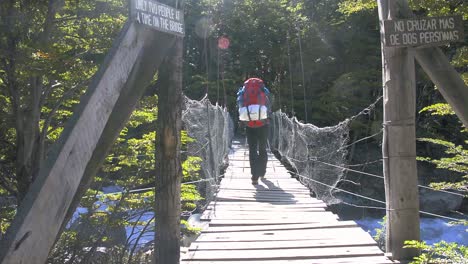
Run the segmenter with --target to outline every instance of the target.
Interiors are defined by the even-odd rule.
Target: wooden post
[[[156,222],[155,245],[155,254],[153,263],[166,264],[178,264],[180,261],[180,223],[181,205],[180,201],[181,191],[182,170],[180,158],[180,154],[182,119],[181,120],[183,99],[182,94],[182,53],[183,41],[179,37],[160,74],[161,79],[158,91],[158,122],[156,136],[156,183],[155,204]]]
[[[0,245],[0,263],[17,263],[40,264],[45,263],[67,212],[80,184],[91,179],[104,158],[113,141],[117,137],[143,91],[152,79],[157,68],[166,54],[166,50],[173,45],[175,38],[164,33],[157,34],[152,30],[143,28],[129,21],[125,26],[120,37],[116,40],[103,65],[66,126],[62,134],[23,201],[12,224]]]
[[[415,115],[415,75],[413,51],[411,48],[391,48],[385,46],[384,20],[396,19],[399,15],[398,7],[407,0],[378,0],[382,45],[382,52],[384,108],[384,130],[382,150],[383,154],[387,217],[386,228],[386,251],[391,254],[393,259],[400,260],[408,260],[419,254],[419,250],[411,249],[403,249],[404,240],[420,240],[419,213],[419,202],[416,160]]]

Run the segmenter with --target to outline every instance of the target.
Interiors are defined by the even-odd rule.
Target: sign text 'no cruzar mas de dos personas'
[[[384,21],[385,37],[385,42],[386,46],[402,47],[417,46],[431,46],[440,45],[452,42],[457,42],[464,41],[464,31],[463,18],[460,16],[449,16],[445,17],[430,17],[406,19],[388,20]]]

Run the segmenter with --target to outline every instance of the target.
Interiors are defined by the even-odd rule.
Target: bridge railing
[[[211,201],[214,197],[216,193],[216,187],[219,182],[223,169],[227,167],[228,163],[227,156],[229,152],[234,132],[234,127],[232,119],[227,111],[219,105],[212,105],[208,99],[197,101],[186,98],[184,111],[182,117],[187,135],[195,140],[187,144],[187,151],[190,156],[196,156],[201,158],[201,176],[205,181],[197,185],[199,190],[205,198],[205,202]]]
[[[346,163],[346,158],[348,150],[344,147],[349,140],[349,120],[346,120],[334,126],[326,127],[318,127],[312,124],[304,124],[300,122],[294,117],[290,118],[284,113],[279,111],[274,113],[271,119],[269,140],[271,149],[278,154],[283,162],[290,166],[290,170],[311,180],[307,180],[302,177],[299,180],[309,187],[315,194],[319,198],[330,204],[338,202],[338,198],[333,195],[333,191],[336,186],[344,176],[344,170],[337,167],[332,167],[319,163],[313,161],[319,158],[323,161],[343,167]]]

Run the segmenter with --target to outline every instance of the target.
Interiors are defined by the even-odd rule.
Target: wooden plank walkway
[[[234,141],[228,169],[220,187],[216,200],[208,206],[201,219],[209,222],[209,227],[201,232],[200,236],[191,245],[187,253],[182,256],[182,264],[251,264],[255,263],[266,264],[292,263],[296,264],[325,263],[357,263],[355,264],[395,263],[386,258],[373,239],[353,221],[340,221],[337,215],[327,211],[326,204],[319,200],[311,197],[309,190],[290,175],[277,159],[269,153],[267,173],[257,186],[251,185],[247,146],[240,141]]]

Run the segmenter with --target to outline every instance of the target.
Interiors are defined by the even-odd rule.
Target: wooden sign
[[[183,11],[158,2],[153,0],[131,0],[131,17],[140,24],[148,26],[156,30],[180,36],[184,36],[185,31],[184,24]]]
[[[388,20],[384,21],[385,39],[385,45],[388,46],[398,47],[421,46],[429,45],[429,46],[446,44],[452,42],[464,41],[464,31],[463,18],[460,16],[450,16],[445,17],[433,17],[393,20]]]

